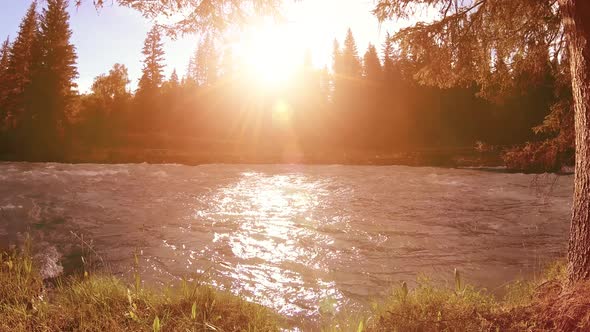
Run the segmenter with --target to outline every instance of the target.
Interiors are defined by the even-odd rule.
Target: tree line
[[[76,56],[74,47],[69,41],[72,33],[68,23],[67,2],[63,0],[48,0],[46,7],[38,14],[36,2],[32,4],[22,21],[18,34],[13,43],[7,39],[3,44],[0,56],[0,127],[2,132],[1,149],[18,149],[19,154],[26,155],[45,154],[49,156],[58,156],[63,153],[63,142],[70,124],[68,115],[72,113],[77,97],[75,79],[78,75],[76,65]]]
[[[296,149],[304,154],[379,154],[430,149],[482,146],[516,147],[505,154],[507,161],[524,168],[520,163],[541,162],[544,167],[553,168],[573,158],[573,132],[567,56],[552,54],[552,45],[525,49],[519,54],[491,57],[481,74],[504,78],[483,83],[456,70],[437,86],[421,85],[420,79],[429,75],[424,69],[430,58],[408,51],[388,34],[382,45],[368,45],[366,52],[360,56],[352,31],[348,30],[342,43],[334,41],[331,65],[321,69],[312,66],[311,51],[307,51],[299,69],[285,84],[271,88],[256,87],[229,48],[224,48],[209,34],[200,35],[186,72],[180,78],[175,69],[169,78],[164,77],[163,31],[156,26],[148,32],[142,52],[143,70],[136,91],[130,92],[127,68],[122,64],[115,64],[109,72],[96,77],[88,94],[76,93],[76,53],[70,42],[71,31],[68,25],[67,0],[50,0],[38,15],[36,2],[32,4],[22,22],[15,41],[4,41],[0,61],[0,119],[2,152],[17,158],[59,159],[72,150],[99,148],[160,149],[198,149],[213,153],[241,154],[245,151],[280,153],[286,148]],[[514,68],[514,56],[539,64],[534,68]],[[455,60],[465,66],[472,62],[473,53],[463,52]]]

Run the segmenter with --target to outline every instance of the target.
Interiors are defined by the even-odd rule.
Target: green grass
[[[421,279],[413,290],[408,290],[406,286],[397,287],[386,303],[376,307],[376,319],[370,326],[376,331],[478,331],[488,325],[488,317],[497,305],[494,298],[469,286],[456,290],[435,286],[426,279]]]
[[[590,284],[584,282],[572,287],[565,287],[565,263],[559,262],[550,266],[543,277],[538,280],[514,282],[506,286],[505,295],[499,298],[484,289],[477,289],[469,285],[464,286],[458,272],[455,273],[455,287],[446,287],[434,284],[426,278],[419,279],[416,288],[410,289],[404,284],[394,289],[386,301],[374,306],[374,313],[367,321],[366,326],[369,331],[531,331],[590,331]]]
[[[26,245],[24,250],[0,254],[0,331],[277,331],[287,328],[286,321],[269,309],[246,301],[235,295],[217,290],[203,283],[182,281],[172,287],[156,288],[144,287],[138,274],[131,285],[112,275],[84,272],[50,281],[42,280]],[[302,330],[343,331],[425,331],[590,331],[590,281],[566,287],[564,264],[559,263],[550,267],[544,277],[538,280],[513,282],[506,287],[505,296],[498,298],[485,290],[464,285],[457,271],[455,275],[455,284],[450,287],[441,286],[421,277],[411,290],[404,282],[394,289],[384,301],[374,305],[371,314],[364,314],[345,309],[339,312],[326,313],[327,318],[315,327],[307,327]]]
[[[0,331],[275,331],[279,330],[279,318],[267,308],[243,300],[229,293],[219,291],[201,283],[184,281],[174,287],[159,289],[142,288],[141,283],[131,286],[113,276],[88,273],[78,276],[72,276],[56,280],[52,286],[42,280],[30,256],[25,251],[0,254]]]

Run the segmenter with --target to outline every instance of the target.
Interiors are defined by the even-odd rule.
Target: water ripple
[[[233,291],[287,315],[314,319],[327,310],[337,310],[345,305],[365,305],[384,296],[392,285],[402,280],[411,282],[422,272],[444,281],[452,279],[452,270],[458,267],[469,281],[492,289],[511,279],[539,272],[543,264],[564,253],[571,205],[572,176],[557,177],[437,168],[269,165],[213,165],[193,167],[177,165],[87,165],[0,163],[0,245],[14,244],[28,231],[52,249],[53,256],[66,255],[73,247],[70,229],[94,241],[97,250],[116,271],[130,273],[135,251],[140,253],[140,265],[147,282],[199,274],[215,286]]]

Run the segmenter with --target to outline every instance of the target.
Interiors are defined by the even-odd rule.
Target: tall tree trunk
[[[569,282],[572,283],[577,281],[590,279],[590,0],[559,0],[564,24],[568,39],[570,54],[571,72],[575,114],[576,156],[573,206],[568,253],[568,265],[567,269]]]

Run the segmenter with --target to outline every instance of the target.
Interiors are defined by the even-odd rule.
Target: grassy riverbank
[[[48,281],[42,279],[30,255],[14,252],[0,255],[0,331],[277,331],[285,327],[283,319],[268,309],[197,282],[183,282],[173,287],[161,289],[143,287],[138,278],[132,286],[113,276],[83,272],[79,275]],[[506,294],[501,300],[484,291],[463,284],[457,272],[454,287],[440,287],[421,278],[415,288],[409,290],[405,283],[393,290],[391,296],[382,303],[374,305],[373,312],[362,318],[351,320],[345,311],[340,313],[346,323],[340,323],[337,317],[321,324],[323,331],[551,331],[590,331],[590,283],[582,283],[571,288],[565,289],[563,264],[555,264],[541,280],[515,283],[508,286]]]
[[[564,290],[564,264],[558,263],[550,267],[542,279],[535,281],[520,281],[509,284],[503,297],[499,299],[484,290],[479,290],[471,286],[462,285],[460,275],[456,274],[454,287],[435,286],[427,280],[419,280],[417,287],[411,290],[403,285],[394,290],[392,296],[384,303],[376,307],[370,325],[374,331],[556,331],[567,331],[582,330],[589,330],[590,302],[586,299],[590,294],[590,288],[585,285],[570,291]],[[575,293],[579,290],[584,290],[580,293]]]
[[[160,289],[150,289],[142,287],[139,278],[134,285],[128,285],[116,277],[85,272],[81,275],[67,277],[51,282],[43,281],[30,255],[19,253],[4,254],[0,255],[0,331],[258,331],[274,331],[279,329],[279,317],[266,308],[243,300],[226,292],[221,292],[197,282],[183,282],[175,287]]]

